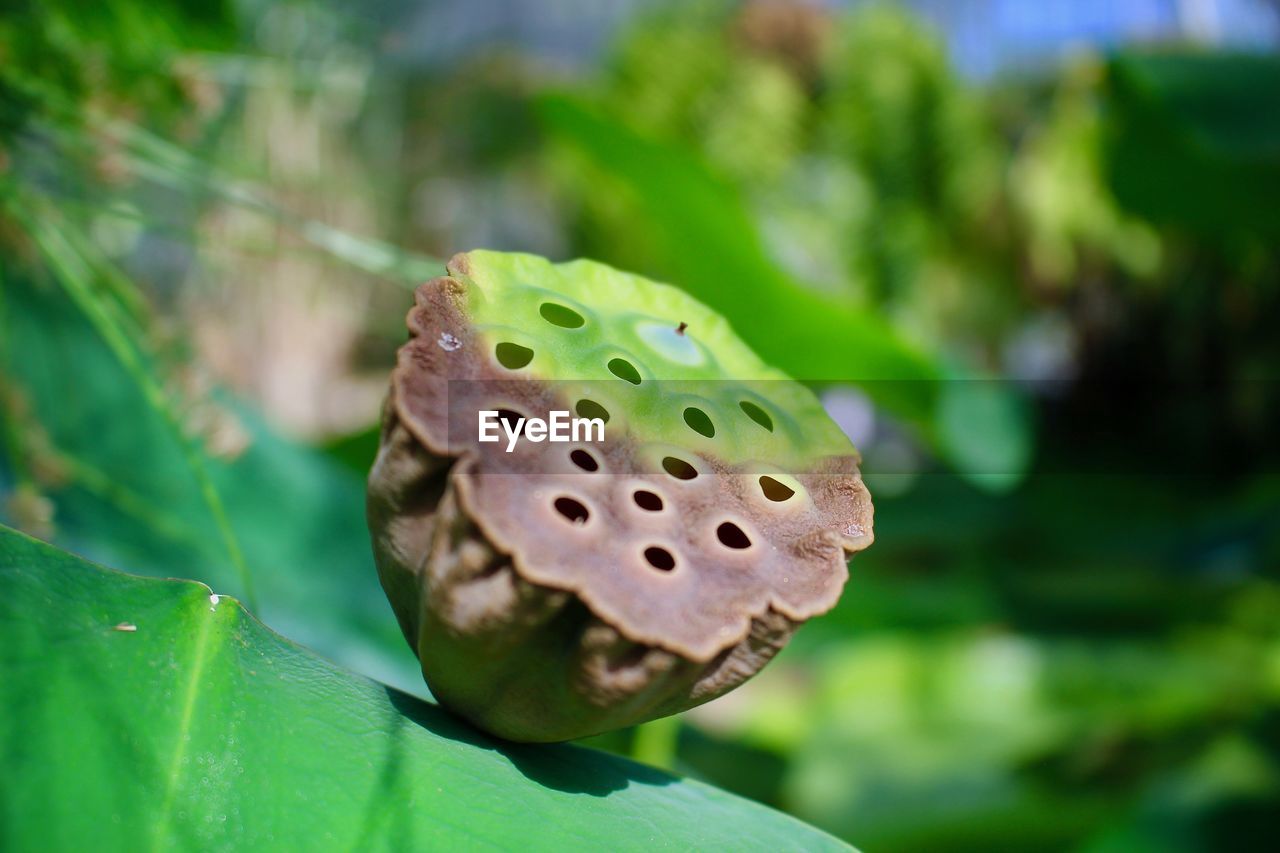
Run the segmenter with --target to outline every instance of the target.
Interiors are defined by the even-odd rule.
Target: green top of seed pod
[[[468,292],[468,307],[475,329],[489,345],[497,362],[513,372],[566,384],[576,380],[591,382],[588,393],[610,414],[609,429],[624,428],[640,442],[687,447],[729,463],[766,462],[786,468],[823,456],[853,455],[854,448],[809,390],[759,359],[721,316],[680,289],[586,259],[557,264],[530,254],[475,251],[466,254],[465,270],[451,264],[450,272],[474,285]]]

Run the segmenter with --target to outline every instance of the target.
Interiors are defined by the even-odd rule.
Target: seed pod
[[[445,275],[419,287],[386,404],[379,455],[370,474],[368,512],[379,576],[434,695],[445,705],[491,733],[516,741],[556,741],[582,737],[681,711],[721,695],[751,677],[786,643],[799,623],[834,606],[847,579],[846,556],[871,544],[872,507],[852,447],[807,389],[759,361],[717,314],[678,290],[586,260],[557,265],[529,255],[474,252],[453,257]],[[544,418],[557,409],[606,421],[603,441],[543,442],[479,440],[479,411]]]

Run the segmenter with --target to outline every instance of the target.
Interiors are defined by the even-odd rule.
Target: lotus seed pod
[[[369,478],[368,513],[379,577],[432,691],[441,703],[493,734],[516,741],[558,741],[587,736],[685,710],[723,694],[750,678],[782,648],[800,623],[834,606],[847,579],[847,556],[872,543],[872,506],[858,470],[856,452],[809,390],[759,360],[719,315],[679,290],[585,260],[556,265],[530,255],[472,252],[451,259],[447,274],[418,288],[384,411],[380,451]],[[604,429],[541,440],[532,418],[554,421],[555,411],[599,420]],[[485,411],[494,430],[498,441],[481,441]]]

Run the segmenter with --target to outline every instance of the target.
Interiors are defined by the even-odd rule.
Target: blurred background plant
[[[191,576],[244,599],[271,625],[355,669],[422,694],[420,679],[376,584],[363,523],[363,476],[376,446],[375,417],[412,288],[453,252],[478,246],[595,258],[680,284],[725,314],[764,356],[814,385],[862,450],[877,506],[877,546],[854,562],[847,596],[747,687],[680,720],[594,740],[776,805],[869,849],[1233,849],[1263,845],[1280,812],[1280,488],[1276,477],[1280,298],[1280,14],[1250,0],[899,3],[380,0],[354,11],[336,2],[10,1],[0,12],[0,489],[3,521],[125,570]]]

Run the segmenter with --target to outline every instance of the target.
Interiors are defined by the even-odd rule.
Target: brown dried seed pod
[[[432,691],[441,702],[488,732],[517,741],[556,741],[582,737],[684,710],[723,694],[752,676],[785,644],[799,623],[834,606],[847,577],[846,556],[871,544],[872,508],[852,449],[809,392],[758,361],[718,316],[680,291],[583,261],[557,266],[530,256],[477,252],[453,258],[448,275],[419,287],[385,409],[380,451],[369,480],[369,520],[380,578]],[[559,409],[607,420],[603,441],[551,442],[479,442],[477,412],[544,417]]]

